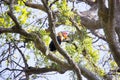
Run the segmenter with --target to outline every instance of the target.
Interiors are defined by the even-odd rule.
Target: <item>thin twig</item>
[[[49,7],[50,7],[58,1],[60,0],[56,0],[52,2]]]
[[[40,30],[43,26],[45,23],[47,19],[47,17],[46,17],[43,23],[39,29]]]
[[[20,53],[22,57],[26,68],[28,68],[27,60],[26,59],[23,53],[22,52],[14,42],[14,44],[15,46]]]
[[[19,64],[13,60],[11,61],[13,62],[20,67],[24,69],[24,67],[23,67]]]

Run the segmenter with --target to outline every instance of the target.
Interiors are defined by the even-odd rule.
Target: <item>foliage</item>
[[[74,17],[74,14],[71,10],[67,4],[67,1],[66,0],[62,0],[62,1],[56,3],[57,5],[58,11],[59,9],[60,15],[59,14],[60,21],[61,21],[67,25],[71,25],[71,22],[69,20],[70,17]]]
[[[7,14],[7,12],[6,12],[2,14],[1,13],[0,20],[0,27],[4,27],[7,28],[14,25],[14,23],[10,21],[13,21],[11,19]]]
[[[15,5],[14,8],[15,11],[14,11],[16,15],[17,16],[18,16],[18,21],[19,19],[20,24],[25,24],[28,18],[29,18],[30,13],[31,12],[27,11],[27,7],[25,7],[23,1],[19,0],[21,1],[18,1],[18,5]],[[19,14],[20,15],[18,15],[18,14]]]

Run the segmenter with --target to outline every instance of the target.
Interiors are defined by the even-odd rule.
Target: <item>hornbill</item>
[[[57,40],[60,45],[62,43],[60,42],[67,40],[68,38],[68,33],[66,32],[59,32],[57,36]],[[53,41],[51,41],[49,45],[50,51],[55,51],[56,49],[56,48]]]

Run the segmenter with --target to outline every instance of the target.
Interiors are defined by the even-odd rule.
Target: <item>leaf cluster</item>
[[[56,3],[58,9],[60,13],[59,12],[59,17],[60,21],[63,21],[61,22],[67,25],[71,25],[71,22],[69,20],[70,17],[74,17],[74,13],[72,12],[70,8],[67,4],[67,1],[66,0],[62,0],[62,1]]]

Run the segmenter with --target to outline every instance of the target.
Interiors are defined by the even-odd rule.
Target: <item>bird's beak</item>
[[[63,40],[65,42],[70,42],[72,40],[68,37],[68,34],[63,36],[64,37]]]
[[[68,35],[63,35],[64,39],[67,39],[68,37]]]

